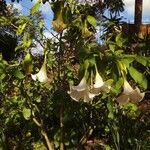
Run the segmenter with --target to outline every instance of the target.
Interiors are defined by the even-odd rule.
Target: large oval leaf
[[[38,2],[36,2],[34,6],[30,9],[30,12],[32,15],[36,13],[38,10],[40,6],[40,1],[38,0]]]
[[[143,56],[137,56],[135,57],[137,62],[138,62],[144,66],[148,65],[147,64],[147,58]]]
[[[18,69],[14,71],[14,76],[18,78],[19,79],[23,79],[25,77],[23,73]]]
[[[25,119],[28,120],[30,119],[31,113],[31,109],[29,109],[24,107],[22,112]]]
[[[96,20],[93,16],[89,15],[87,16],[87,20],[92,26],[96,27],[96,23],[97,25]]]
[[[131,76],[135,81],[136,82],[142,87],[145,89],[147,89],[147,80],[145,76],[137,70],[135,68],[131,67],[128,68],[128,69]]]

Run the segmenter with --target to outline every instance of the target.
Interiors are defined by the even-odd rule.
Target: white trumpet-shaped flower
[[[32,79],[36,81],[37,80],[41,82],[47,82],[48,80],[46,68],[46,63],[45,60],[40,70],[37,74],[31,74]]]
[[[111,87],[106,84],[103,80],[99,73],[97,72],[99,71],[96,71],[95,82],[90,91],[92,94],[99,95],[99,94],[105,92],[103,93],[108,93],[109,92]]]
[[[86,78],[84,76],[83,78],[77,86],[70,86],[70,91],[68,91],[68,94],[70,94],[70,96],[73,100],[77,101],[81,101],[88,102],[92,101],[95,95],[94,95],[89,92],[89,88],[86,82]]]
[[[76,86],[72,86],[72,88],[73,90],[82,91],[86,90],[88,86],[86,82],[86,81],[85,77],[83,77],[79,84]]]
[[[124,80],[123,91],[123,93],[115,100],[120,104],[118,105],[123,105],[128,103],[129,102],[137,103],[139,102],[144,98],[145,94],[144,91],[142,94],[140,91],[138,87],[137,86],[134,90],[129,83],[128,84],[127,80]]]

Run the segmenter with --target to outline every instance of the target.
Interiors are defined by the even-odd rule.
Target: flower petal
[[[86,89],[87,89],[86,79],[83,77],[83,78],[77,86],[72,86],[72,88],[73,90],[82,91]]]
[[[128,95],[124,94],[121,94],[116,100],[119,104],[120,106],[123,105],[127,104],[128,103],[130,99]]]
[[[93,88],[95,87],[91,88],[90,92],[93,94],[98,95],[102,93],[109,93],[110,91],[110,89],[111,87],[104,83],[104,85],[98,88]]]
[[[32,79],[35,81],[37,80],[37,74],[31,74]]]
[[[133,91],[131,93],[129,96],[130,97],[130,101],[134,103],[138,103],[139,102],[144,98],[145,94],[146,93],[140,93],[140,90],[136,87],[137,88]]]
[[[84,99],[83,101],[85,102],[89,102],[92,101],[95,96],[95,95],[88,92],[86,94],[85,92]]]
[[[89,94],[88,88],[84,90],[80,91],[78,91],[71,88],[73,87],[70,87],[70,91],[68,91],[68,94],[70,94],[70,97],[74,100],[78,102],[81,101],[88,102],[92,101],[95,95],[90,93]]]
[[[105,84],[101,87],[101,91],[105,93],[109,93],[111,88],[112,87],[106,84]]]
[[[78,91],[73,89],[74,86],[70,86],[70,91],[67,93],[71,95],[70,96],[73,100],[77,101],[81,101],[79,100],[84,99],[85,91],[86,90]]]
[[[128,103],[129,101],[134,103],[138,103],[139,102],[144,98],[145,94],[146,93],[141,93],[139,88],[137,86],[136,89],[133,89],[129,83],[125,80],[124,81],[124,89],[123,94],[122,94],[115,100],[120,104],[118,105],[122,105]]]
[[[94,88],[99,88],[104,85],[103,79],[102,78],[98,72],[96,74],[95,81]]]
[[[133,91],[133,89],[129,83],[128,84],[127,80],[124,80],[124,87],[123,85],[124,90],[123,93],[126,94],[131,94],[129,93]]]

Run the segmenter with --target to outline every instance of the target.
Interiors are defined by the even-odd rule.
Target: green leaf
[[[74,0],[68,0],[68,3],[71,10],[72,15],[73,14],[75,10],[76,6],[76,1]]]
[[[120,47],[123,47],[123,43],[124,44],[126,40],[124,39],[123,38],[121,33],[119,33],[116,37],[115,42],[116,40],[116,44]]]
[[[39,96],[35,98],[35,101],[38,103],[42,102],[41,101],[41,96]]]
[[[38,10],[40,6],[40,1],[39,1],[36,3],[35,4],[30,10],[30,12],[32,15],[36,13]]]
[[[71,15],[71,11],[69,7],[64,7],[62,10],[62,15],[63,13],[62,19],[63,17],[63,21],[65,24],[69,24],[71,21],[72,16]]]
[[[23,45],[18,45],[15,49],[15,51],[18,51],[23,49],[24,48]]]
[[[109,49],[114,52],[116,48],[117,47],[113,44],[109,44]]]
[[[28,22],[29,18],[26,16],[19,16],[19,17],[16,21],[15,23],[18,25],[23,24],[27,22]]]
[[[54,3],[52,3],[51,8],[54,13],[54,17],[53,20],[56,20],[59,15],[62,11],[62,9],[64,6],[64,1],[57,1]]]
[[[148,57],[147,60],[147,66],[150,67],[150,57]]]
[[[109,145],[105,145],[104,150],[111,150],[111,147]]]
[[[24,30],[27,24],[28,23],[25,23],[21,25],[20,24],[16,32],[16,34],[17,36],[23,33]]]
[[[137,62],[138,62],[144,66],[148,65],[147,64],[147,58],[143,56],[136,56],[135,58]]]
[[[24,107],[22,112],[25,119],[28,120],[30,119],[31,113],[31,109],[29,109]]]
[[[43,20],[39,20],[41,21],[38,23],[39,28],[42,29],[44,27],[44,23]]]
[[[92,26],[96,27],[97,23],[96,24],[96,20],[93,16],[89,15],[87,16],[87,20]]]
[[[145,89],[147,89],[147,80],[145,76],[137,70],[135,68],[131,67],[128,68],[128,69],[131,76],[135,81],[136,82],[142,87]]]
[[[104,82],[108,85],[112,85],[114,81],[113,79],[109,79]]]
[[[2,26],[9,25],[11,23],[11,19],[6,18],[8,17],[0,16],[0,23]]]
[[[128,57],[130,58],[125,58],[121,59],[121,61],[128,69],[130,62],[131,64],[134,60],[134,58],[133,57]]]
[[[109,101],[107,104],[107,108],[109,112],[108,115],[109,120],[110,119],[114,119],[114,112],[113,105],[112,101]]]
[[[32,58],[30,53],[27,53],[24,58],[24,63],[31,63],[32,62]]]
[[[23,79],[25,77],[23,73],[19,70],[17,69],[16,71],[15,69],[14,76],[20,79]]]
[[[6,74],[4,73],[2,74],[0,74],[0,80],[2,81],[6,76]]]
[[[112,88],[112,92],[116,95],[118,95],[120,93],[122,85],[123,85],[123,78],[119,78],[115,85],[114,84],[114,88]]]
[[[128,104],[124,105],[124,109],[135,111],[139,110],[138,109],[138,108],[137,104],[131,103],[126,103]]]
[[[31,34],[27,33],[23,36],[23,45],[28,48],[28,46],[29,48],[32,43],[32,38],[31,40],[30,35]]]

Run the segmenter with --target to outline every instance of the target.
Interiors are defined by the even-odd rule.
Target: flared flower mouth
[[[89,102],[93,100],[94,97],[104,92],[107,93],[110,91],[110,86],[109,86],[104,82],[103,81],[102,77],[100,76],[98,72],[97,71],[95,78],[95,84],[91,86],[88,85],[86,81],[86,79],[84,76],[78,85],[76,86],[70,86],[70,91],[68,91],[68,94],[70,94],[70,96],[73,100],[77,101],[81,101],[81,100],[85,102]]]
[[[46,63],[45,60],[40,70],[37,74],[31,74],[32,79],[36,81],[37,79],[39,82],[43,82],[44,83],[48,81],[47,73],[46,68]]]
[[[143,97],[144,99],[145,93],[143,93],[145,92],[141,93],[138,87],[136,87],[136,89],[131,92],[130,97],[131,101],[135,103],[139,103],[138,102],[142,101]]]
[[[85,102],[89,102],[93,100],[95,96],[96,96],[102,93],[107,93],[109,92],[111,87],[106,84],[103,80],[99,73],[98,74],[98,70],[95,62],[94,60],[92,64],[96,65],[95,66],[96,75],[95,76],[94,83],[93,85],[93,81],[92,79],[93,75],[91,71],[91,85],[88,85],[87,83],[87,79],[89,62],[87,61],[85,61],[86,70],[85,71],[84,76],[80,82],[77,86],[70,86],[70,91],[68,91],[68,94],[70,94],[70,96],[73,100],[77,101],[81,101],[81,100]]]
[[[68,90],[68,94],[70,94],[70,97],[74,100],[78,102],[81,101],[88,102],[92,101],[95,95],[91,94],[88,90],[89,89],[87,89],[80,91],[75,90],[71,89],[70,90],[69,92]]]
[[[70,86],[70,91],[68,91],[68,94],[70,94],[70,97],[74,100],[78,102],[81,101],[88,102],[92,101],[95,95],[91,94],[89,91],[89,87],[86,82],[86,78],[84,77],[83,77],[79,84],[76,86]]]
[[[141,93],[139,88],[137,86],[134,90],[129,83],[128,84],[127,80],[124,80],[123,92],[116,100],[119,104],[120,105],[124,105],[128,103],[129,102],[136,103],[140,102],[144,97],[145,95],[144,91],[143,93]]]

